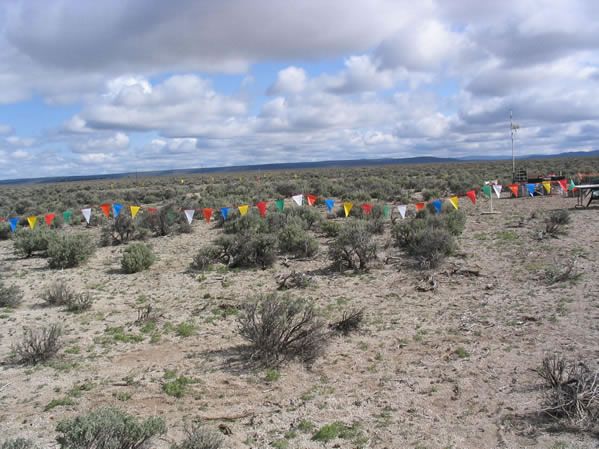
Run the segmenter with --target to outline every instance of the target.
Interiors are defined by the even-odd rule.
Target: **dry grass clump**
[[[55,356],[62,345],[61,341],[62,329],[60,325],[56,324],[51,325],[37,329],[25,328],[22,340],[13,347],[13,351],[17,360],[21,363],[26,364],[37,364],[46,361]]]
[[[555,419],[564,419],[575,425],[586,428],[596,425],[599,420],[599,372],[591,370],[584,362],[568,362],[558,355],[544,357],[541,367],[536,370],[540,377],[545,381],[546,391],[543,401],[543,411]]]
[[[14,285],[9,286],[5,286],[4,282],[0,278],[0,307],[5,307],[14,308],[18,306],[22,301],[23,297],[23,292],[18,286]]]
[[[177,444],[177,443],[171,445],[171,449],[219,449],[223,447],[224,439],[222,435],[216,431],[207,428],[199,424],[195,424],[185,430],[185,436],[184,440]]]
[[[329,324],[330,329],[335,332],[347,335],[360,329],[363,323],[364,315],[364,308],[359,310],[344,311],[341,319],[333,323]]]
[[[561,209],[559,210],[553,211],[545,221],[545,233],[551,236],[555,237],[559,235],[565,233],[564,226],[570,223],[571,219],[569,211],[565,209]]]
[[[303,299],[292,299],[287,296],[280,296],[276,294],[268,294],[259,297],[248,303],[238,318],[240,335],[249,343],[250,356],[251,360],[268,367],[276,367],[289,360],[296,359],[307,364],[311,364],[322,354],[328,338],[325,324],[317,315],[313,304]]]

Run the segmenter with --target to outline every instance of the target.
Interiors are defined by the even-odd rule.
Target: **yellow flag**
[[[343,204],[345,215],[345,217],[349,217],[348,216],[353,206],[353,203],[349,202],[344,202]]]
[[[542,183],[544,188],[547,193],[550,193],[551,191],[551,182],[549,181],[543,181]]]
[[[183,184],[185,183],[185,181],[182,177],[182,179],[180,179],[180,183]]]
[[[31,216],[27,218],[29,225],[32,230],[35,228],[37,220],[37,216]]]
[[[449,200],[452,205],[455,209],[458,209],[459,207],[459,200],[457,196],[453,196],[449,198]]]
[[[132,218],[136,218],[135,217],[139,211],[140,210],[140,206],[135,206],[131,205],[130,208]]]
[[[241,215],[242,216],[246,215],[249,209],[249,206],[247,205],[242,205],[238,207],[238,209]]]

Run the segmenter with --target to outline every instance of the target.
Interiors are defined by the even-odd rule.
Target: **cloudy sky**
[[[280,162],[390,157],[510,154],[509,110],[521,126],[516,142],[517,153],[547,153],[598,149],[599,136],[599,2],[592,0],[525,0],[494,2],[475,0],[171,0],[1,0],[0,5],[0,179]]]

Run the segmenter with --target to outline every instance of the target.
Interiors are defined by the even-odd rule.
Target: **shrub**
[[[75,293],[68,285],[64,280],[59,280],[50,285],[44,292],[42,295],[42,298],[47,305],[52,306],[57,306],[64,305],[68,303],[72,300],[75,295]]]
[[[148,446],[153,437],[164,434],[166,430],[164,419],[157,417],[152,417],[140,422],[134,417],[114,408],[101,408],[85,415],[63,420],[57,426],[56,431],[61,434],[56,439],[62,449],[141,449]]]
[[[249,342],[250,358],[268,367],[275,367],[291,359],[297,359],[310,365],[322,353],[328,337],[323,321],[317,317],[314,306],[310,303],[302,299],[291,299],[287,296],[278,296],[274,293],[259,297],[245,306],[242,314],[238,318],[240,335]]]
[[[186,434],[184,440],[177,444],[171,445],[171,449],[219,449],[222,447],[224,440],[222,435],[214,430],[211,430],[201,425],[195,424],[190,428],[185,429]]]
[[[123,270],[127,273],[135,273],[140,272],[150,267],[155,262],[155,257],[151,249],[146,245],[142,243],[132,243],[125,250],[122,257],[121,263]]]
[[[324,220],[320,225],[320,231],[327,237],[335,237],[338,235],[341,228],[341,225],[337,222],[330,220]]]
[[[333,331],[347,335],[351,333],[360,329],[364,316],[364,309],[359,309],[361,310],[344,311],[342,317],[339,321],[332,323],[329,326]]]
[[[318,241],[297,224],[291,224],[284,227],[278,235],[279,249],[283,252],[288,253],[300,257],[311,257],[318,251]]]
[[[6,440],[0,447],[0,449],[36,449],[37,447],[32,441],[22,438],[18,438],[14,439]]]
[[[454,238],[447,230],[438,228],[426,228],[425,230],[415,233],[410,241],[406,244],[405,249],[410,256],[414,257],[421,268],[434,268],[447,256],[454,252],[456,247]]]
[[[24,257],[28,257],[32,256],[34,252],[42,252],[48,250],[49,240],[53,237],[54,233],[43,228],[40,227],[33,230],[22,228],[15,233],[15,237],[13,241],[14,248],[16,253]]]
[[[164,236],[176,233],[186,233],[191,231],[191,228],[186,219],[180,211],[179,212],[174,204],[167,204],[155,213],[144,214],[139,222],[139,226],[142,228],[147,229],[154,233],[155,236]]]
[[[292,217],[298,217],[306,223],[306,229],[313,229],[315,225],[316,225],[323,221],[323,218],[321,214],[318,209],[310,207],[295,207],[284,210],[289,218]]]
[[[365,221],[359,220],[352,220],[343,225],[338,235],[329,247],[329,256],[332,261],[335,268],[339,270],[347,269],[362,270],[366,270],[371,261],[376,259],[376,245],[372,240],[372,236]]]
[[[215,241],[215,246],[221,250],[220,260],[230,267],[258,267],[265,268],[273,264],[276,259],[277,240],[274,235],[246,232],[232,236],[222,236]]]
[[[47,254],[49,259],[48,261],[50,268],[57,269],[71,268],[78,266],[89,258],[94,253],[95,248],[90,238],[84,234],[63,234],[51,239],[48,246]]]
[[[198,252],[193,258],[191,265],[192,269],[194,269],[202,271],[206,269],[211,265],[222,261],[223,256],[223,252],[219,247],[215,246],[208,246],[201,248]]]
[[[13,350],[17,358],[21,363],[28,364],[35,364],[46,361],[51,358],[57,353],[61,346],[60,340],[62,335],[62,330],[59,324],[54,324],[36,330],[29,328],[25,328],[23,337],[21,342],[14,346]]]
[[[18,286],[14,285],[9,286],[5,286],[3,281],[0,279],[0,307],[7,307],[14,308],[18,306],[22,301],[23,297],[23,292]]]
[[[557,210],[552,212],[545,222],[545,232],[552,236],[556,236],[564,233],[563,227],[571,222],[571,218],[568,210],[563,209],[561,210]]]
[[[253,210],[242,216],[238,214],[235,214],[226,221],[224,223],[223,228],[224,234],[258,233],[268,231],[266,222],[259,216],[260,215]]]
[[[2,222],[0,222],[0,241],[10,239],[12,234],[11,229],[9,224]]]
[[[85,292],[75,294],[65,303],[66,309],[70,312],[78,313],[83,311],[88,310],[92,307],[94,299],[92,295],[86,292]]]

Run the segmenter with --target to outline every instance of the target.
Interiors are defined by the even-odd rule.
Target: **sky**
[[[476,0],[168,0],[1,0],[0,5],[0,179],[77,175],[286,162],[419,156],[458,157],[511,154],[509,111],[520,126],[515,138],[516,155],[599,149],[599,2],[592,0],[510,0],[487,2]]]

